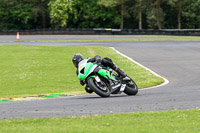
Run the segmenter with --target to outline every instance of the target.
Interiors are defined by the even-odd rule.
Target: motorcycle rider
[[[98,55],[97,55],[93,58],[89,58],[87,62],[95,62],[99,64],[101,64],[105,67],[109,67],[117,72],[120,77],[124,78],[128,78],[126,73],[124,73],[121,69],[117,67],[110,58],[106,57],[101,60],[101,57]],[[80,62],[85,59],[83,57],[81,54],[75,54],[72,59],[72,61],[75,67],[77,68],[76,73],[78,76],[78,66],[79,62]],[[91,93],[93,92],[87,85],[85,88],[86,92]],[[85,84],[81,79],[80,84],[83,86]]]

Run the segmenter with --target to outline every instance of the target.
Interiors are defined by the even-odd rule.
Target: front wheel
[[[124,89],[124,93],[126,93],[128,95],[136,95],[138,92],[138,88],[135,82],[131,79],[130,81],[127,81],[125,91]]]
[[[93,78],[89,78],[88,80],[88,84],[91,89],[97,94],[102,97],[109,97],[111,92],[107,85],[103,82],[101,81],[102,82],[98,82]]]

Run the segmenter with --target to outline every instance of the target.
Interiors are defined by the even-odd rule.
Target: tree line
[[[18,30],[41,29],[48,29],[71,28],[100,28],[135,29],[200,29],[200,0],[0,0],[0,30]]]

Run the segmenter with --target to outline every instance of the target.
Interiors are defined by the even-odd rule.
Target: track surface
[[[75,96],[63,98],[39,100],[27,101],[5,102],[0,102],[0,119],[21,118],[55,117],[58,116],[73,116],[90,115],[101,114],[124,113],[128,112],[151,111],[162,111],[176,109],[193,109],[200,106],[200,41],[195,41],[191,42],[187,41],[161,41],[157,42],[149,41],[143,42],[93,42],[83,43],[79,42],[57,43],[21,43],[19,44],[42,45],[55,45],[60,46],[99,45],[116,47],[116,49],[157,73],[168,79],[170,83],[168,85],[152,89],[142,90],[139,91],[138,95],[134,96],[118,95],[114,95],[109,98],[101,98],[95,94],[91,95]],[[16,42],[8,42],[10,39],[6,39],[8,44],[16,44]],[[76,39],[84,39],[77,36]],[[52,39],[52,36],[46,39]],[[6,44],[1,42],[0,42],[0,44]]]

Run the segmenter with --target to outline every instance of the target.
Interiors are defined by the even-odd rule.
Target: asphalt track
[[[127,113],[130,112],[153,111],[162,111],[178,109],[178,110],[193,109],[200,107],[200,41],[135,41],[131,42],[126,42],[69,42],[61,43],[57,42],[45,43],[24,43],[20,42],[20,44],[34,45],[63,46],[78,46],[82,45],[87,46],[100,46],[115,47],[119,51],[135,60],[145,66],[169,80],[169,84],[157,88],[142,90],[139,91],[138,95],[134,96],[128,96],[124,94],[118,95],[113,95],[108,98],[101,98],[95,94],[52,99],[26,101],[4,102],[0,102],[0,119],[21,118],[28,118],[49,117],[94,115],[99,114]],[[7,39],[7,41],[0,42],[0,44],[16,44],[16,42],[8,41],[11,39]],[[78,35],[75,39],[81,39]]]

